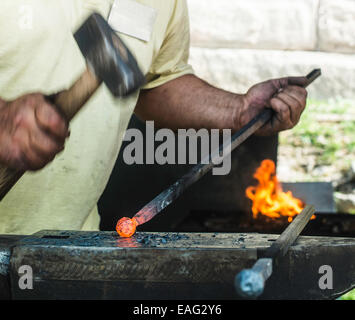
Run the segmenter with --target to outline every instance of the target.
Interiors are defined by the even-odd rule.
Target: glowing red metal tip
[[[118,234],[122,237],[127,237],[127,238],[132,236],[135,234],[138,223],[135,218],[129,219],[131,218],[124,217],[119,220],[116,226],[116,230]]]

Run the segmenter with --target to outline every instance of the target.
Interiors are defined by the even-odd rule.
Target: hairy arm
[[[303,77],[270,80],[253,86],[246,94],[235,94],[214,87],[193,75],[185,75],[156,88],[142,91],[139,98],[135,112],[143,120],[154,120],[156,126],[174,129],[191,128],[223,129],[228,128],[236,131],[246,124],[266,107],[270,107],[275,111],[275,115],[270,123],[257,133],[262,134],[273,134],[279,131],[290,129],[298,123],[301,114],[305,108],[307,92],[301,87],[307,80]]]
[[[193,128],[197,129],[202,127],[210,129],[233,128],[233,115],[236,109],[242,107],[243,100],[241,96],[218,89],[211,86],[207,83],[192,75],[186,75],[156,88],[148,90],[142,90],[135,112],[140,119],[145,120],[154,120],[156,126],[174,129]]]

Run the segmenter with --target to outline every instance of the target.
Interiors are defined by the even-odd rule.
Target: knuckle
[[[25,127],[30,128],[33,126],[33,120],[34,118],[33,109],[26,109],[22,111],[19,116],[20,120],[20,124]]]
[[[279,79],[275,79],[271,80],[271,83],[274,88],[277,89],[285,88],[287,86],[287,82],[288,82],[287,78],[281,78]]]
[[[50,111],[49,105],[48,104],[44,102],[44,103],[41,102],[36,105],[36,111],[38,115],[43,117],[44,119]]]
[[[18,127],[22,127],[26,125],[27,121],[26,120],[26,116],[25,118],[24,112],[20,112],[22,111],[16,113],[18,114],[15,115],[13,120],[14,126],[18,128]]]
[[[26,95],[23,99],[24,99],[23,101],[24,105],[28,108],[35,108],[37,103],[38,99],[36,95],[37,94],[28,94],[30,95]]]
[[[26,139],[26,134],[24,130],[16,130],[16,131],[11,138],[11,143],[14,148],[17,148],[22,149],[22,145],[23,146]]]
[[[30,107],[32,105],[33,101],[33,99],[31,95],[27,95],[25,96],[21,98],[20,98],[19,102],[24,106],[26,107]]]
[[[280,108],[280,104],[282,102],[278,99],[276,98],[272,98],[270,102],[272,106],[276,107],[279,111]]]
[[[64,136],[65,135],[66,135],[67,128],[66,123],[62,117],[56,112],[54,112],[51,118],[50,123],[50,124],[54,130]]]
[[[33,93],[29,95],[30,98],[32,103],[35,105],[36,105],[43,102],[44,100],[44,96],[42,94],[38,93]]]
[[[38,104],[36,108],[38,113],[44,117],[48,117],[50,114],[51,116],[52,108],[49,104],[45,102],[42,102]]]
[[[16,128],[20,127],[29,129],[30,128],[33,126],[34,112],[35,111],[31,108],[25,107],[17,111],[13,119],[14,124]]]
[[[49,104],[45,103],[43,103],[38,111],[38,115],[40,119],[41,122],[53,131],[59,134],[64,135],[66,134],[67,128],[68,127],[66,122],[60,114],[56,111],[54,107]]]

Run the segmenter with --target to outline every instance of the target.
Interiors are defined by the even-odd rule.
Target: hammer
[[[294,220],[279,237],[266,251],[262,258],[258,259],[257,261],[251,269],[244,269],[235,277],[235,287],[238,294],[243,297],[251,299],[256,298],[262,294],[264,290],[265,284],[272,274],[275,261],[286,254],[290,246],[295,242],[302,231],[307,224],[314,213],[316,209],[312,206],[308,205]]]
[[[137,62],[129,50],[103,17],[97,13],[93,13],[73,35],[87,63],[87,69],[79,78],[70,89],[57,93],[46,98],[57,107],[58,111],[62,113],[69,122],[76,115],[101,85],[103,81],[113,95],[116,97],[126,96],[140,88],[145,83],[145,78],[138,66]],[[16,182],[20,179],[24,172],[0,166],[0,202]]]

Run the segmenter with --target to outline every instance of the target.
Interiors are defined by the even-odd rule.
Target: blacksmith
[[[98,230],[100,218],[97,209],[97,202],[105,187],[116,160],[127,125],[134,111],[142,120],[154,120],[157,126],[174,129],[193,128],[221,129],[226,128],[238,130],[260,112],[266,105],[276,112],[271,122],[258,133],[266,135],[295,127],[306,105],[306,90],[300,87],[307,81],[304,77],[276,79],[255,85],[246,94],[238,94],[214,88],[194,75],[192,67],[188,64],[189,50],[189,21],[186,0],[35,0],[1,0],[0,5],[0,163],[12,168],[29,170],[0,203],[0,234],[29,234],[44,229],[85,230]],[[68,124],[44,97],[69,87],[85,69],[85,61],[73,37],[73,33],[94,10],[107,18],[137,59],[147,79],[145,88],[126,99],[114,99],[106,87],[102,86],[85,108],[70,124],[70,136]]]

